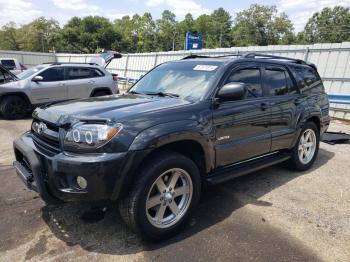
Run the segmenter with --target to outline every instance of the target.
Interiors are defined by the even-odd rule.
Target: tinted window
[[[232,82],[241,82],[247,84],[247,86],[249,91],[247,95],[248,99],[250,97],[258,97],[262,96],[261,78],[260,74],[260,70],[257,68],[243,68],[241,69],[235,70],[229,78],[227,82],[227,83]]]
[[[67,76],[69,80],[73,80],[80,79],[89,78],[93,77],[93,73],[91,69],[89,68],[70,67],[69,67],[67,69]]]
[[[16,69],[15,61],[11,59],[6,59],[8,60],[1,60],[1,64],[8,70],[12,70]]]
[[[298,84],[301,89],[312,85],[320,80],[319,76],[313,68],[308,66],[304,66],[302,67],[294,67],[294,69],[296,73],[296,77],[298,80]]]
[[[39,74],[39,75],[43,77],[43,81],[48,82],[59,81],[63,81],[64,79],[64,68],[60,67],[54,67],[56,68],[51,68],[46,70]]]
[[[302,76],[305,83],[309,86],[318,81],[319,79],[319,78],[314,69],[310,67],[304,67],[302,70]]]
[[[92,71],[92,76],[95,77],[100,77],[104,76],[104,75],[100,70],[96,69],[91,69]]]
[[[271,95],[283,95],[288,94],[288,85],[285,71],[281,69],[272,69],[266,68],[265,71],[265,84],[269,91]]]

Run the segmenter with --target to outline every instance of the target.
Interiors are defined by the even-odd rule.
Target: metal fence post
[[[127,54],[126,57],[125,73],[125,78],[127,78],[128,65],[129,61],[129,56],[131,55]]]
[[[309,47],[306,47],[304,57],[304,61],[308,62],[306,61],[308,61],[309,53],[310,52]]]
[[[158,52],[157,54],[156,52],[155,57],[154,67],[157,66],[158,60]]]

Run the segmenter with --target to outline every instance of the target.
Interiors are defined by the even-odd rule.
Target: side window
[[[67,67],[67,76],[68,80],[75,80],[80,79],[91,78],[92,76],[92,72],[90,68],[76,67]]]
[[[296,88],[293,83],[288,72],[285,69],[281,68],[267,67],[265,70],[265,84],[269,91],[271,95],[285,95],[290,93],[294,93],[296,92]]]
[[[45,82],[49,82],[62,81],[64,80],[64,68],[62,67],[53,67],[55,68],[50,68],[46,70],[39,74],[39,75],[43,77],[43,81]]]
[[[100,77],[104,76],[104,72],[103,74],[100,70],[96,69],[89,69],[92,70],[92,77]]]
[[[249,91],[247,95],[247,98],[257,97],[261,97],[262,96],[262,92],[261,79],[260,69],[256,68],[242,68],[234,71],[231,75],[227,81],[227,83],[234,82],[241,82],[247,84],[248,89]]]
[[[304,67],[302,71],[302,76],[305,83],[309,86],[313,84],[319,80],[320,80],[314,69],[310,67]]]
[[[299,87],[301,90],[306,89],[308,89],[308,87],[313,86],[313,85],[321,80],[319,76],[315,70],[311,67],[307,66],[302,66],[304,67],[298,66],[300,67],[294,67],[294,69],[296,73],[296,78],[298,79],[298,83]],[[316,85],[321,87],[322,90],[322,85],[320,82],[321,85]]]

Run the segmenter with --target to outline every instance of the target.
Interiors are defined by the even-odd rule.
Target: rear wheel
[[[124,220],[131,229],[145,238],[152,239],[163,239],[168,237],[177,232],[184,223],[199,200],[201,185],[199,170],[192,160],[180,154],[173,152],[163,152],[163,154],[154,156],[142,166],[138,179],[126,197],[120,201],[119,206],[120,213]]]
[[[320,136],[319,131],[315,123],[311,122],[307,122],[304,126],[300,134],[297,142],[292,152],[292,157],[289,162],[290,167],[296,170],[302,171],[306,170],[310,168],[314,162],[317,156],[319,148]]]
[[[25,117],[28,112],[28,105],[27,103],[22,97],[18,96],[8,96],[3,99],[0,106],[0,110],[2,114],[5,119],[19,119]]]

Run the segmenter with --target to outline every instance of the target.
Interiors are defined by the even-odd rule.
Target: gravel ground
[[[125,227],[113,205],[109,202],[107,212],[88,204],[67,204],[63,206],[48,207],[32,192],[28,190],[16,176],[11,164],[13,160],[12,140],[29,128],[31,120],[8,121],[0,120],[0,261],[21,261],[25,260],[66,261],[106,260],[127,261],[209,261],[350,261],[350,144],[330,145],[321,142],[319,156],[312,169],[302,173],[291,172],[281,165],[265,169],[217,186],[209,187],[204,194],[197,210],[184,231],[174,238],[160,243],[144,243]],[[350,125],[333,120],[330,130],[350,132]]]

